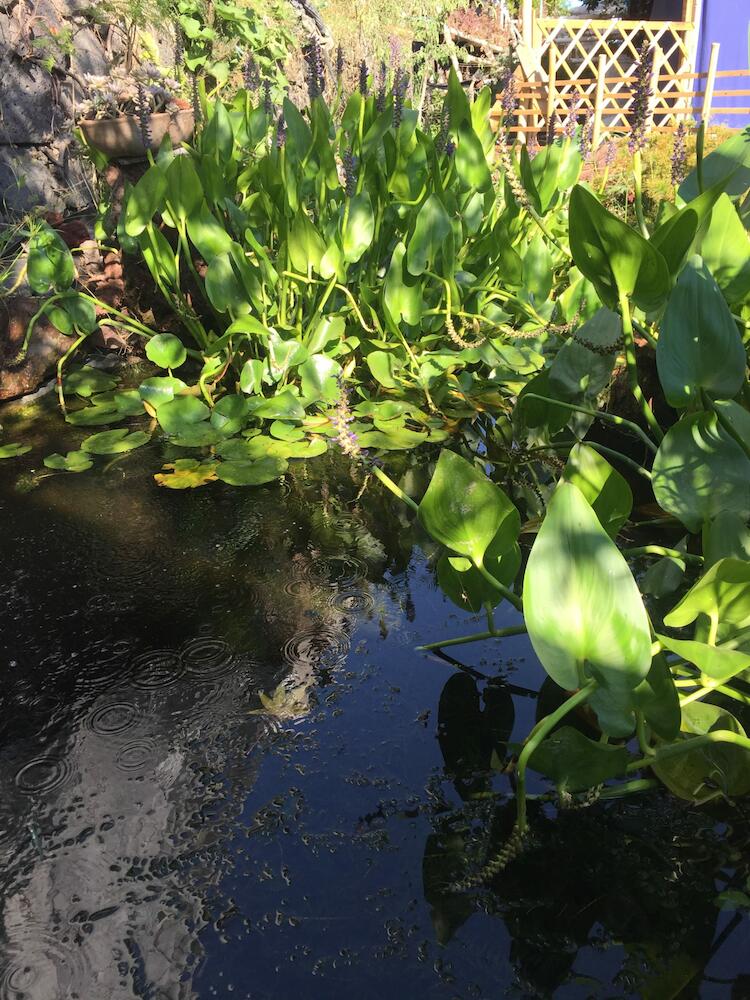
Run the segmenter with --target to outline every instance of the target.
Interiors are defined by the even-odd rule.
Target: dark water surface
[[[521,739],[533,723],[542,672],[524,637],[456,650],[467,672],[414,646],[477,629],[477,622],[444,600],[404,509],[351,467],[332,457],[295,465],[283,485],[243,490],[217,484],[183,493],[158,488],[151,477],[160,456],[151,447],[84,474],[48,476],[26,493],[15,489],[18,471],[42,465],[33,455],[0,464],[0,1000],[231,998],[297,1000],[540,997],[750,997],[750,942],[744,910],[720,909],[719,892],[747,889],[748,807],[694,811],[662,794],[557,814],[551,806],[532,808],[533,847],[491,885],[467,892],[451,891],[501,844],[514,819],[508,778],[488,768],[502,763],[504,739]]]

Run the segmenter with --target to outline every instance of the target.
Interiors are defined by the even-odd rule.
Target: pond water
[[[542,671],[524,637],[458,649],[456,659],[415,651],[418,644],[475,630],[478,622],[443,599],[406,509],[338,456],[295,464],[283,484],[241,491],[216,483],[196,491],[159,490],[151,477],[160,460],[154,445],[83,474],[17,478],[57,447],[37,439],[38,450],[0,469],[0,699],[0,1000],[220,998],[334,1000],[341,998],[653,997],[750,997],[749,924],[742,911],[719,907],[718,893],[747,888],[748,806],[695,811],[661,794],[556,814],[550,803],[531,808],[535,838],[529,850],[490,885],[463,892],[457,884],[501,844],[514,821],[509,777],[490,769],[508,739],[522,739],[534,720]],[[497,624],[514,624],[517,613],[500,609]]]

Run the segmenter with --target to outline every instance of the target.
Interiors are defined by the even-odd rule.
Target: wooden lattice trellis
[[[584,109],[594,107],[596,95],[596,81],[603,75],[610,78],[620,77],[624,82],[613,85],[609,113],[611,126],[626,125],[632,98],[625,82],[634,75],[644,43],[654,52],[654,75],[670,74],[659,86],[660,108],[654,108],[656,124],[660,121],[660,109],[667,116],[672,114],[674,107],[684,103],[683,75],[692,72],[695,25],[692,21],[660,21],[611,19],[535,18],[533,30],[533,50],[544,76],[552,76],[557,92],[556,103]],[[617,100],[618,92],[622,93],[622,101]]]

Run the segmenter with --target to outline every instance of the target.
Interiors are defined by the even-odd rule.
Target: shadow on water
[[[413,652],[416,644],[472,630],[470,618],[443,600],[402,508],[335,456],[295,465],[283,484],[242,491],[219,485],[181,493],[157,488],[151,477],[156,455],[146,450],[86,474],[43,477],[25,494],[14,489],[16,466],[4,463],[0,494],[0,668],[0,1000],[245,998],[444,997],[748,997],[748,924],[741,910],[721,910],[715,901],[719,891],[747,889],[747,808],[694,812],[661,796],[571,812],[536,806],[532,847],[490,885],[466,892],[460,884],[507,836],[514,818],[508,776],[501,773],[508,746],[532,725],[542,672],[523,637],[462,652],[464,662]]]

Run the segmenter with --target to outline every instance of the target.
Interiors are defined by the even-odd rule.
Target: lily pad
[[[89,454],[83,451],[71,451],[64,456],[58,453],[53,454],[44,458],[44,464],[47,468],[74,473],[84,472],[93,466],[93,462]]]
[[[150,440],[150,435],[142,431],[129,432],[126,427],[97,433],[85,439],[81,445],[81,450],[90,454],[107,455],[125,453],[141,446]]]
[[[85,366],[78,370],[72,371],[63,378],[63,391],[72,392],[86,399],[96,393],[107,391],[116,387],[116,381],[104,372],[89,366]]]
[[[191,459],[180,459],[173,463],[164,465],[161,473],[155,474],[154,478],[158,485],[172,489],[190,489],[199,487],[217,479],[216,473],[217,463],[210,459],[202,461]]]
[[[31,445],[27,445],[19,443],[10,443],[5,445],[0,445],[0,460],[14,458],[24,454],[31,450]]]
[[[180,367],[187,360],[187,351],[179,338],[171,334],[163,333],[153,337],[146,343],[146,357],[159,367],[166,369],[172,369]]]
[[[276,480],[288,470],[288,462],[282,458],[272,456],[253,461],[223,461],[217,466],[216,473],[218,479],[232,486],[258,486]]]

